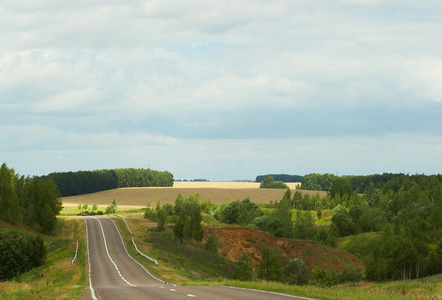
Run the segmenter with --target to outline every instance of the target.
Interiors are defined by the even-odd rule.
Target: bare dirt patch
[[[252,265],[255,270],[259,266],[263,249],[268,246],[271,250],[276,249],[280,252],[282,261],[287,262],[292,259],[297,258],[303,259],[306,263],[309,270],[313,269],[318,265],[330,270],[341,273],[346,266],[355,266],[362,269],[366,269],[363,263],[354,256],[348,252],[327,247],[313,241],[298,241],[281,238],[275,238],[262,231],[250,228],[220,227],[214,227],[214,233],[218,238],[219,243],[218,247],[220,255],[225,257],[234,262],[238,260],[244,252],[248,254]],[[205,242],[213,228],[205,227]]]

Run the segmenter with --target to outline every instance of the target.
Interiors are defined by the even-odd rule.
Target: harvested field
[[[251,201],[260,204],[268,204],[270,201],[281,200],[285,192],[283,189],[259,189],[259,183],[251,182],[175,182],[173,187],[152,187],[130,188],[122,188],[104,191],[90,194],[66,197],[62,198],[63,205],[70,206],[87,203],[91,205],[95,203],[101,206],[109,205],[115,197],[118,206],[143,207],[158,202],[174,204],[178,193],[185,197],[199,193],[201,201],[208,199],[214,204],[218,205],[223,202],[228,202],[250,198]],[[298,183],[288,183],[293,192]],[[313,194],[317,191],[303,191],[303,193]],[[322,196],[326,194],[325,192],[319,192]]]

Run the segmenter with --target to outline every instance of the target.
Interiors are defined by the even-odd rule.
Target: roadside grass
[[[202,244],[193,242],[189,242],[193,247],[188,247],[180,244],[173,240],[173,234],[170,226],[162,233],[155,232],[156,223],[144,219],[142,214],[133,214],[123,216],[134,234],[130,234],[125,224],[120,218],[112,216],[112,219],[117,223],[125,241],[128,251],[134,258],[160,277],[166,281],[178,284],[191,281],[222,281],[226,276],[231,277],[233,270],[233,263],[222,257],[206,251],[205,252]],[[141,252],[159,261],[159,266],[152,263],[137,253],[131,239],[133,238]],[[146,229],[149,231],[147,234]]]
[[[126,242],[129,253],[136,259],[159,277],[169,282],[181,285],[192,286],[228,286],[282,293],[318,299],[360,300],[364,299],[371,300],[419,299],[430,300],[442,300],[442,274],[417,280],[399,281],[380,283],[365,282],[341,284],[329,287],[320,287],[315,285],[291,286],[280,283],[260,281],[246,282],[225,279],[225,277],[213,277],[213,271],[205,269],[202,273],[200,267],[194,260],[202,259],[197,252],[189,255],[194,257],[187,261],[177,253],[184,250],[175,241],[170,241],[171,245],[166,244],[167,236],[171,232],[158,235],[152,239],[146,233],[146,229],[157,227],[155,223],[145,219],[142,214],[129,214],[124,216],[132,231],[132,236],[122,220],[116,217],[112,217],[118,225]],[[131,240],[133,237],[140,251],[158,260],[160,265],[154,264],[137,254]],[[220,268],[218,264],[214,263],[208,268]]]
[[[85,287],[86,278],[85,273],[85,264],[84,221],[79,218],[72,218],[58,217],[57,225],[53,236],[42,236],[47,246],[47,256],[44,265],[17,276],[10,281],[0,282],[0,299],[77,299],[80,293]],[[79,245],[77,257],[73,267],[71,262],[75,254],[77,240],[79,241]],[[65,228],[64,235],[64,239],[62,228]]]
[[[233,281],[213,282],[186,282],[181,284],[187,286],[211,286],[216,285],[267,291],[271,292],[287,294],[315,299],[334,300],[384,300],[409,299],[438,300],[442,300],[442,274],[417,280],[399,281],[380,283],[375,283],[365,282],[341,284],[330,287],[320,287],[313,285],[291,286],[280,283],[260,281],[248,282]]]

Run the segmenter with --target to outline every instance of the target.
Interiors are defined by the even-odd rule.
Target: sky
[[[0,8],[0,160],[22,175],[44,175],[54,172],[122,168],[146,168],[171,172],[175,179],[254,180],[257,175],[327,173],[342,175],[363,175],[384,173],[442,174],[442,2],[437,0],[234,0],[153,0],[147,1],[125,0],[68,1],[48,0],[1,0]]]

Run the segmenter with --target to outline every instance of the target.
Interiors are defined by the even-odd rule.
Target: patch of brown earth
[[[268,246],[270,250],[277,249],[280,253],[283,266],[290,260],[296,258],[300,258],[304,260],[309,270],[314,269],[317,265],[321,266],[330,271],[333,270],[341,274],[346,266],[354,266],[365,270],[363,263],[354,256],[348,252],[327,247],[313,241],[298,241],[282,238],[275,238],[262,231],[250,228],[236,227],[214,227],[214,233],[218,238],[218,248],[220,255],[225,257],[234,262],[240,259],[243,253],[247,253],[250,259],[252,267],[256,270],[260,263],[262,253],[264,248]],[[204,243],[212,230],[211,227],[205,227]]]

